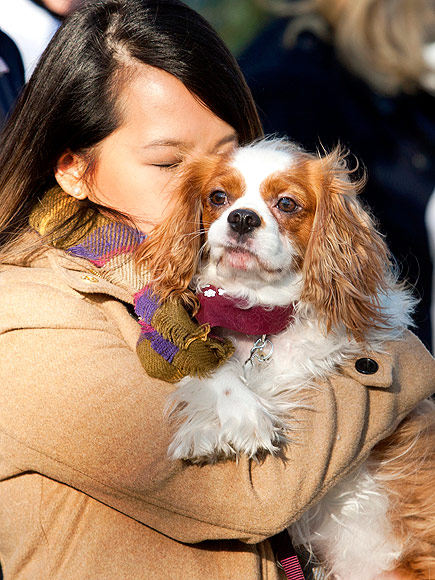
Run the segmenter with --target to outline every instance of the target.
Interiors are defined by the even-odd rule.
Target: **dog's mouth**
[[[245,250],[239,249],[227,249],[222,256],[221,261],[224,265],[231,268],[235,270],[239,270],[246,271],[251,270],[254,268],[258,268],[258,259],[252,253]]]
[[[223,250],[217,265],[240,272],[248,272],[259,271],[271,274],[275,274],[281,272],[281,269],[277,269],[272,267],[263,260],[255,253],[245,248],[240,247],[226,246]]]

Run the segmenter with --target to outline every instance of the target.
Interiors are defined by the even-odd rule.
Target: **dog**
[[[187,164],[173,212],[151,235],[144,253],[160,299],[179,296],[201,322],[209,322],[222,337],[231,338],[236,354],[206,379],[187,377],[180,382],[170,402],[171,416],[177,420],[178,429],[168,451],[172,458],[200,462],[211,462],[244,454],[259,461],[264,453],[279,454],[302,427],[291,420],[295,409],[309,406],[309,389],[319,389],[319,381],[338,371],[345,361],[361,352],[362,344],[372,351],[381,351],[385,341],[398,340],[410,324],[414,302],[410,292],[397,280],[387,246],[358,197],[365,181],[346,165],[348,154],[339,147],[324,156],[310,154],[289,141],[269,138],[236,149],[232,154],[204,157]],[[435,502],[432,495],[435,478],[435,405],[426,400],[390,437],[375,448],[366,463],[334,488],[289,530],[295,545],[303,545],[332,576],[346,580],[373,580],[383,571],[396,570],[412,578],[435,578]]]

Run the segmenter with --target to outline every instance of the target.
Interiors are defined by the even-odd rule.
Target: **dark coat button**
[[[359,373],[368,375],[370,374],[374,374],[378,371],[379,367],[378,363],[374,360],[370,358],[361,358],[356,361],[355,366],[356,369]]]

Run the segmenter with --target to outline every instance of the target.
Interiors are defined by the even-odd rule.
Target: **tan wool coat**
[[[135,353],[140,327],[125,305],[132,304],[132,291],[87,272],[85,261],[68,257],[60,250],[51,250],[28,266],[5,265],[0,272],[0,556],[6,580],[276,580],[281,577],[267,538],[284,529],[332,485],[362,461],[375,443],[387,435],[418,402],[435,391],[435,362],[416,337],[407,331],[402,341],[388,344],[384,354],[359,353],[376,359],[380,368],[375,375],[359,375],[352,360],[343,368],[342,374],[322,383],[311,399],[314,410],[301,409],[297,413],[302,427],[298,441],[288,447],[286,461],[268,456],[262,464],[244,458],[201,467],[167,459],[171,428],[164,416],[165,399],[176,386],[148,378]]]

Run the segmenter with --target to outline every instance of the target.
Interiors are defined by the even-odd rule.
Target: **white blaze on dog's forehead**
[[[241,172],[246,183],[247,191],[259,191],[261,184],[267,177],[276,172],[280,172],[288,169],[292,164],[294,157],[292,153],[279,147],[279,143],[265,141],[251,145],[238,149],[233,160],[232,165]]]

